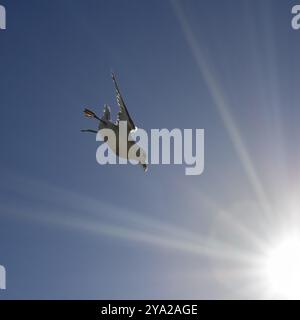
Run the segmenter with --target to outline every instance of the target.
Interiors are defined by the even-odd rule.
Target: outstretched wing
[[[110,108],[106,103],[103,110],[103,114],[102,119],[107,120],[105,121],[109,121],[111,118]]]
[[[117,102],[119,106],[120,109],[118,113],[117,122],[122,121],[127,121],[128,129],[129,131],[137,129],[132,119],[131,118],[124,101],[121,95],[114,73],[112,73],[112,78],[115,86]]]

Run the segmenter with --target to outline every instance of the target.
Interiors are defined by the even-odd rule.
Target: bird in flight
[[[98,126],[98,130],[87,129],[83,129],[80,131],[85,132],[98,133],[99,130],[104,129],[110,129],[114,131],[116,139],[116,143],[110,144],[109,139],[105,140],[113,152],[118,156],[126,159],[133,160],[138,160],[140,165],[141,165],[146,173],[148,167],[146,161],[146,154],[144,150],[139,146],[137,152],[137,156],[135,159],[135,155],[130,155],[130,158],[128,157],[130,148],[137,143],[131,139],[127,139],[130,134],[137,129],[130,115],[120,92],[114,73],[112,73],[112,79],[114,83],[116,94],[116,98],[119,109],[116,122],[111,122],[111,116],[110,107],[106,104],[105,104],[102,117],[98,117],[94,112],[89,109],[84,109],[84,113],[86,117],[95,119],[99,122]],[[120,121],[127,123],[126,139],[121,139],[121,141],[127,141],[127,148],[122,148],[119,144],[119,137]]]

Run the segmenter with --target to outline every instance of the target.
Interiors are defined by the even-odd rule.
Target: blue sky
[[[139,1],[1,0],[7,11],[7,30],[0,32],[0,148],[0,263],[7,269],[7,291],[0,291],[0,298],[108,299],[113,298],[261,298],[264,284],[257,272],[249,274],[248,270],[256,261],[244,261],[242,257],[260,255],[260,249],[250,240],[255,237],[263,244],[285,226],[286,208],[296,201],[299,159],[298,139],[300,94],[298,89],[300,32],[291,28],[291,9],[296,1],[239,1],[235,0],[219,1]],[[152,128],[205,128],[205,170],[201,176],[184,176],[184,166],[172,165],[151,166],[146,174],[136,166],[98,166],[95,157],[97,145],[93,135],[82,134],[79,129],[94,126],[92,121],[83,117],[82,110],[87,106],[101,114],[104,103],[110,104],[115,115],[117,108],[110,74],[111,68],[116,72],[125,101],[137,126],[148,130]]]

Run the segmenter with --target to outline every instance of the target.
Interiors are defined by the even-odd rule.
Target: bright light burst
[[[264,267],[264,271],[268,285],[273,293],[274,294],[281,298],[292,299],[300,299],[300,235],[291,235],[281,241],[267,253]]]
[[[214,264],[213,268],[216,278],[229,288],[238,287],[238,294],[245,293],[255,298],[265,298],[300,299],[300,232],[291,233],[295,226],[300,225],[299,217],[290,212],[299,212],[299,210],[287,210],[290,206],[291,201],[286,201],[289,205],[282,211],[276,209],[276,204],[270,198],[273,194],[266,191],[263,181],[257,171],[250,153],[246,146],[239,127],[235,122],[231,107],[224,90],[212,64],[205,54],[202,45],[201,36],[195,33],[182,5],[174,0],[172,6],[200,72],[210,91],[212,97],[224,123],[226,129],[246,173],[255,195],[258,209],[253,211],[248,204],[240,210],[219,210],[214,226],[212,239],[217,243],[217,250],[224,259],[220,265]],[[272,90],[270,104],[277,107],[273,111],[277,114],[280,104],[280,99],[278,95],[278,90]],[[276,130],[277,144],[283,146],[284,138],[281,131],[281,122],[277,119]],[[270,71],[274,82],[271,86],[277,87],[278,80],[275,73]],[[283,228],[287,229],[283,233],[284,237],[279,238],[277,230]],[[273,57],[274,64],[270,65],[271,70],[277,70],[276,57]],[[252,42],[254,50],[259,50],[256,41]],[[285,161],[284,147],[279,154]],[[270,34],[267,42],[271,43],[274,35]],[[270,27],[268,23],[264,29],[269,33]],[[269,56],[275,50],[268,48]],[[283,169],[283,177],[287,170]],[[285,203],[283,198],[281,203]]]

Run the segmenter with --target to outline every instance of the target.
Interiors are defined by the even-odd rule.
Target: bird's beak
[[[147,172],[148,168],[147,164],[141,164],[143,168],[144,172]]]

